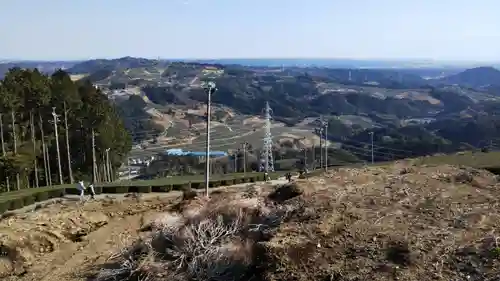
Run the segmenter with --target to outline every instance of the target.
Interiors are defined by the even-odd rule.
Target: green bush
[[[2,214],[8,211],[9,209],[10,202],[8,201],[3,201],[5,202],[0,202],[0,214]]]
[[[103,192],[103,187],[101,186],[94,186],[94,190],[96,194],[102,194]]]
[[[121,192],[119,193],[126,193],[128,192],[133,193],[148,193],[152,192],[152,187],[150,186],[130,186],[127,192]]]
[[[36,203],[37,202],[41,202],[45,201],[49,199],[49,196],[48,191],[43,191],[39,192],[36,192],[34,195]]]
[[[139,187],[137,192],[140,193],[151,193],[152,191],[152,187],[150,186],[143,186]]]
[[[65,189],[54,188],[47,191],[49,199],[55,198],[59,198],[64,196],[65,194]]]
[[[96,194],[106,193],[111,194],[135,192],[141,193],[156,192],[168,192],[172,190],[201,189],[205,187],[204,181],[199,177],[191,177],[189,182],[178,181],[174,183],[165,182],[156,180],[155,182],[149,181],[131,181],[123,185],[115,185],[93,186]],[[21,208],[26,205],[30,205],[36,202],[42,202],[52,198],[58,198],[68,194],[80,195],[80,192],[72,185],[60,186],[41,188],[39,190],[31,189],[20,191],[14,191],[4,195],[5,201],[0,202],[0,213]],[[215,177],[209,182],[209,187],[227,186],[244,183],[260,181],[264,180],[264,173],[252,173],[245,176],[241,173],[219,177]],[[270,173],[270,177],[275,180],[283,173]],[[488,169],[496,172],[494,167]]]
[[[205,185],[204,182],[191,182],[190,185],[192,189],[200,189],[204,188]]]
[[[234,184],[234,180],[230,179],[223,179],[225,180],[221,180],[221,185],[224,186],[229,186]]]
[[[220,187],[221,185],[221,181],[217,180],[213,181],[210,181],[209,184],[209,188],[211,188]]]
[[[9,203],[8,210],[15,210],[20,209],[24,207],[24,202],[23,198],[13,198],[8,201]]]
[[[103,193],[117,194],[120,193],[128,193],[129,191],[129,186],[104,186],[103,189]]]
[[[172,189],[172,185],[165,185],[161,186],[152,186],[152,192],[170,192]]]
[[[70,188],[66,188],[66,191],[65,189],[66,194],[75,195],[79,195],[80,193],[81,192],[77,189],[73,187],[68,187]]]
[[[34,204],[36,201],[36,199],[34,195],[27,195],[22,198],[23,200],[23,204],[24,206],[28,206]]]

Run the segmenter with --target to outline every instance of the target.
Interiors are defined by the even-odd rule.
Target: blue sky
[[[418,58],[442,60],[453,60],[500,61],[500,1],[495,0],[279,0],[56,0],[5,0],[0,2],[0,59],[81,59],[131,56],[173,58],[312,58],[366,58],[389,59]]]

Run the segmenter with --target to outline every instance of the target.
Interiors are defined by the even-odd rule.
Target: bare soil
[[[500,280],[500,187],[495,176],[486,171],[442,165],[437,167],[418,167],[408,165],[402,162],[388,167],[376,167],[361,169],[341,169],[309,182],[302,182],[308,192],[286,203],[303,206],[302,210],[287,222],[282,223],[271,240],[263,243],[265,256],[265,280],[444,280]]]
[[[145,199],[128,197],[123,200],[107,199],[86,202],[85,204],[69,200],[57,202],[34,211],[3,218],[0,222],[0,280],[45,280],[49,281],[62,280],[87,280],[81,270],[89,264],[104,262],[110,254],[127,245],[138,237],[138,231],[148,216],[161,211],[168,206],[173,199],[152,197]]]
[[[121,202],[107,201],[89,203],[79,209],[70,204],[58,204],[27,214],[4,219],[0,223],[2,250],[6,253],[0,265],[0,272],[6,280],[120,280],[124,281],[139,280],[257,280],[276,281],[335,280],[339,281],[392,280],[424,281],[441,280],[500,281],[500,185],[495,175],[483,170],[447,165],[417,166],[409,162],[401,161],[387,166],[337,169],[320,176],[279,185],[258,184],[214,191],[209,199],[193,196],[171,199],[127,199]]]

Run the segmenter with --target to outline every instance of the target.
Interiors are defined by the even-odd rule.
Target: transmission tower
[[[261,163],[260,170],[266,172],[274,172],[274,165],[272,149],[272,145],[271,124],[271,113],[272,109],[270,107],[268,102],[266,102],[265,113],[265,134],[264,138],[263,149],[261,153]]]

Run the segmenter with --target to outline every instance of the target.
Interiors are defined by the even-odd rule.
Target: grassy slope
[[[470,166],[476,168],[495,168],[500,167],[500,152],[496,151],[497,152],[464,152],[451,155],[445,155],[433,156],[417,158],[414,163],[418,165],[431,165],[440,164],[461,165]]]

